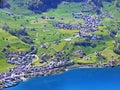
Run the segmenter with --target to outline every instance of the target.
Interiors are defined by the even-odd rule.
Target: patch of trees
[[[37,54],[38,49],[36,48],[38,47],[32,46],[31,47],[29,51],[30,52],[32,53],[30,54]]]
[[[11,30],[9,26],[5,23],[2,27],[2,30],[4,30],[8,32],[12,35],[19,37],[20,36],[29,36],[27,32],[26,31],[26,27],[22,25],[20,26],[20,30]]]
[[[114,48],[114,50],[113,50],[115,53],[120,55],[120,48],[118,49],[119,48]]]
[[[115,40],[114,47],[113,51],[117,54],[119,54],[120,56],[120,40]]]
[[[8,0],[0,0],[0,8],[10,8],[10,4],[6,1]]]
[[[77,46],[82,46],[86,47],[91,45],[91,43],[86,41],[81,41],[79,42],[75,42],[74,45]]]
[[[28,0],[28,9],[29,9],[35,12],[36,13],[40,13],[45,12],[50,8],[57,8],[57,5],[60,3],[62,3],[60,2],[64,0],[53,0],[55,1],[51,0]]]
[[[116,0],[116,4],[115,2],[116,7],[120,8],[120,0]]]
[[[10,29],[10,28],[6,23],[2,26],[2,30],[9,31]]]
[[[19,2],[17,3],[18,7],[21,7],[25,5],[25,3],[23,2]]]
[[[28,6],[28,9],[32,10],[33,12],[38,13],[46,12],[48,9],[53,8],[57,8],[57,7],[62,1],[73,2],[83,2],[86,0],[53,0],[55,1],[51,0],[28,0],[28,4],[27,2]],[[100,9],[103,5],[103,3],[101,2],[106,1],[110,2],[112,0],[89,0],[89,2],[94,4],[97,8],[97,10],[95,11],[100,12]]]
[[[6,48],[10,48],[11,47],[8,43],[6,46]]]
[[[117,31],[113,30],[110,31],[110,35],[113,39],[117,34]]]
[[[21,40],[26,43],[29,44],[34,44],[33,40],[31,38],[27,37],[22,37]]]
[[[32,39],[29,37],[27,36],[29,36],[27,32],[24,30],[16,30],[14,31],[10,30],[9,32],[10,34],[19,38],[24,42],[28,44],[33,44],[34,43]]]
[[[98,7],[103,7],[103,0],[90,0]]]
[[[13,30],[15,31],[11,30],[9,32],[10,34],[18,37],[23,36],[29,36],[27,32],[24,30]]]
[[[85,46],[83,47],[92,46],[90,47],[95,48],[97,46],[95,42],[93,41],[88,40],[84,40],[84,41],[75,42],[74,45],[77,46]]]
[[[10,33],[10,34],[19,38],[24,42],[28,44],[33,44],[34,43],[32,39],[29,37],[28,37],[29,35],[26,31],[26,27],[22,25],[21,24],[20,30],[11,30],[9,26],[6,24],[4,26],[3,24],[2,30],[4,30]]]
[[[6,47],[5,49],[4,47],[2,50],[3,53],[7,51]]]

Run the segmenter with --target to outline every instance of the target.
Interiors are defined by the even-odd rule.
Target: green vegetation
[[[30,47],[28,45],[24,43],[16,37],[11,35],[7,32],[0,29],[0,72],[4,72],[10,70],[7,68],[12,67],[15,65],[11,65],[7,63],[5,56],[2,52],[3,50],[7,50],[11,52],[14,51],[15,52],[20,51],[24,51],[28,49]],[[9,48],[8,46],[9,44]]]
[[[63,2],[58,5],[55,9],[51,9],[47,10],[47,12],[39,14],[35,14],[31,11],[27,9],[28,7],[24,4],[28,1],[27,0],[23,0],[23,2],[19,2],[19,0],[8,0],[8,1],[11,6],[10,10],[6,8],[4,9],[0,9],[0,72],[5,72],[9,70],[8,68],[16,66],[10,64],[6,62],[6,60],[5,56],[2,51],[5,50],[12,52],[24,51],[29,50],[30,47],[33,46],[37,47],[38,51],[37,54],[39,58],[39,60],[34,60],[33,64],[37,65],[36,66],[40,65],[40,55],[41,53],[45,53],[49,55],[53,55],[55,51],[63,51],[63,50],[70,54],[69,58],[75,61],[75,63],[90,64],[98,64],[101,60],[103,63],[107,63],[113,59],[119,62],[118,58],[120,54],[120,40],[119,42],[120,36],[120,30],[117,29],[120,28],[119,22],[120,18],[119,14],[120,10],[119,8],[119,12],[115,4],[116,2],[117,1],[109,2],[103,2],[103,5],[102,12],[109,11],[112,17],[112,19],[110,18],[106,18],[102,19],[101,24],[95,32],[91,33],[94,34],[102,36],[102,40],[94,40],[76,37],[76,33],[77,34],[82,32],[78,30],[69,30],[57,29],[53,27],[53,24],[57,22],[62,22],[70,24],[74,24],[81,23],[81,25],[85,25],[84,21],[81,19],[77,19],[72,17],[72,13],[73,11],[77,13],[82,13],[86,15],[89,14],[93,16],[97,16],[96,12],[81,12],[82,8],[81,9],[82,5],[80,2],[71,2],[67,3]],[[75,52],[79,50],[83,50],[85,54],[81,59],[80,55],[75,53]],[[46,17],[46,19],[41,19],[42,15]],[[50,19],[51,15],[55,17],[55,19]],[[41,48],[42,44],[46,46],[46,48]],[[97,56],[95,53],[97,52],[101,54]],[[32,3],[37,0],[28,0],[30,1],[28,2],[33,1]],[[92,34],[88,31],[88,35]],[[112,55],[115,58],[111,58]],[[35,3],[38,4],[40,3]],[[50,60],[49,58],[48,61]]]

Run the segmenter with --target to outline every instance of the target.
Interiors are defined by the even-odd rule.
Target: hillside
[[[4,67],[4,69],[0,69],[0,72],[3,72],[8,71],[8,68],[16,65],[16,63],[12,65],[7,63],[6,61],[7,59],[5,54],[1,51],[5,49],[9,53],[13,52],[15,53],[28,52],[33,50],[38,57],[39,58],[33,60],[33,64],[38,66],[42,65],[41,63],[43,62],[48,63],[54,59],[50,57],[55,57],[55,61],[60,60],[66,59],[73,60],[75,64],[79,64],[88,65],[90,64],[98,66],[103,66],[107,64],[108,65],[113,61],[115,65],[119,65],[120,60],[120,40],[119,42],[120,36],[120,31],[119,33],[120,27],[119,23],[120,18],[119,13],[120,13],[120,9],[119,0],[66,0],[53,0],[39,0],[22,0],[22,2],[18,0],[9,0],[5,1],[1,0],[0,5],[0,51],[0,67]],[[94,22],[88,21],[88,23],[85,21],[86,19],[80,17],[79,14],[86,18],[90,18]],[[91,23],[96,25],[93,27],[88,25]],[[55,54],[57,51],[60,55],[56,57]],[[62,51],[64,51],[65,52],[63,56],[61,55]],[[2,64],[5,63],[5,65]]]
[[[40,13],[45,12],[52,8],[57,8],[59,4],[63,2],[63,1],[68,2],[85,2],[93,5],[96,12],[99,14],[101,12],[100,8],[101,9],[102,6],[103,8],[103,3],[104,1],[108,2],[112,2],[112,0],[54,0],[54,3],[53,0],[23,0],[22,2],[17,0],[8,0],[8,2],[5,0],[1,0],[1,6],[0,4],[1,8],[8,7],[6,8],[10,8],[10,4],[14,5],[12,4],[18,5],[16,6],[23,8],[21,7],[25,7],[27,9],[31,10],[35,13]],[[117,0],[116,1],[119,6],[119,1]]]
[[[17,51],[28,50],[26,49],[30,46],[28,46],[24,43],[20,41],[17,37],[11,35],[5,31],[4,31],[0,29],[0,72],[5,72],[9,70],[8,68],[15,66],[15,65],[8,64],[6,61],[5,54],[4,56],[3,51],[7,50],[11,52],[14,51],[14,52]]]

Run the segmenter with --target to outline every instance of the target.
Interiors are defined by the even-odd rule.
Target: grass
[[[57,45],[53,44],[51,47],[55,50],[58,51],[62,51],[64,48],[66,44],[66,41],[62,41]]]
[[[5,55],[4,54],[0,52],[0,72],[8,72],[9,70],[9,68],[16,66],[14,65],[9,64],[6,62]]]
[[[0,29],[0,49],[2,50],[5,46],[9,44],[10,46],[11,47],[7,49],[10,51],[13,51],[11,50],[18,51],[23,51],[28,49],[30,47],[28,45],[24,43],[19,39],[16,37],[11,35],[7,32],[3,30]],[[17,47],[16,48],[16,46],[17,46]]]
[[[4,60],[6,59],[0,59],[0,70],[1,74],[3,72],[8,72],[10,70],[8,69],[16,66],[14,65],[9,64]]]
[[[2,49],[7,47],[6,46],[8,43],[10,46],[10,48],[6,49],[11,52],[13,51],[17,52],[18,51],[23,51],[28,50],[29,46],[28,45],[24,43],[16,37],[11,35],[5,31],[4,31],[0,29],[0,72],[8,72],[10,67],[14,67],[15,65],[8,64],[6,60],[5,56],[2,52]],[[7,39],[9,40],[6,40]]]
[[[81,30],[58,30],[62,33],[65,34],[70,34],[77,33]]]

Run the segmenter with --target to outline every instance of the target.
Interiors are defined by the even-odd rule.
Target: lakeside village
[[[70,67],[68,66],[74,66],[74,60],[71,60],[70,57],[71,54],[64,51],[55,51],[53,55],[48,58],[51,60],[47,61],[46,60],[47,54],[45,53],[43,53],[40,55],[41,59],[40,63],[45,65],[38,66],[34,66],[33,63],[34,59],[39,57],[36,54],[36,50],[37,49],[33,48],[29,51],[17,52],[8,52],[6,51],[2,52],[6,55],[7,61],[8,63],[16,65],[14,68],[10,68],[9,72],[5,73],[1,73],[0,76],[0,88],[7,88],[16,85],[22,81],[23,81],[29,78],[33,77],[44,76],[53,74],[60,73],[64,71]],[[94,32],[91,30],[96,30],[100,24],[100,20],[105,17],[112,18],[108,13],[106,13],[99,15],[96,17],[92,17],[88,15],[84,15],[79,13],[72,13],[73,18],[80,18],[84,20],[85,24],[85,26],[80,25],[82,24],[77,24],[73,25],[62,23],[59,22],[54,24],[54,28],[64,29],[71,30],[82,30],[84,33],[84,34],[77,35],[80,37],[85,38],[87,37],[93,39],[100,39],[103,37],[94,35],[90,36],[85,36],[85,32],[86,33],[89,32]],[[75,52],[80,55],[84,55],[84,51],[83,50],[79,50]],[[83,67],[95,67],[97,66],[91,65],[83,65]],[[110,65],[115,63],[113,62],[112,62],[107,65],[108,66],[112,66]],[[98,52],[97,55],[99,54]],[[82,68],[82,65],[81,66]]]
[[[58,73],[59,73],[65,70],[67,66],[74,64],[73,61],[74,60],[71,60],[67,57],[66,59],[65,57],[59,58],[64,55],[65,52],[63,51],[61,52],[55,52],[53,57],[50,57],[53,59],[49,62],[44,61],[46,60],[43,59],[46,58],[46,54],[42,54],[42,58],[43,58],[42,62],[39,63],[43,63],[47,62],[45,63],[47,64],[43,66],[36,66],[32,65],[33,59],[38,57],[37,56],[35,53],[31,52],[20,52],[14,53],[16,52],[7,53],[9,52],[4,52],[6,55],[8,64],[9,63],[19,65],[15,67],[10,69],[11,70],[7,73],[4,73],[0,74],[0,88],[5,88],[10,87],[16,85],[22,81],[23,81],[31,77],[44,76],[53,74]]]

